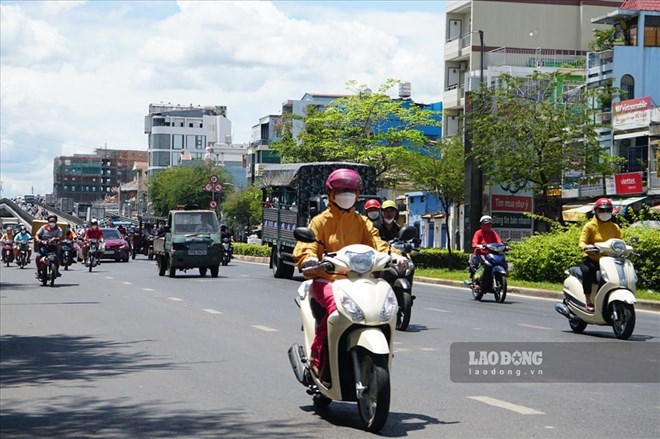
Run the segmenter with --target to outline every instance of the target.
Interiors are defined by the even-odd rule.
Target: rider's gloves
[[[319,260],[315,257],[308,257],[301,265],[301,269],[303,269],[303,270],[307,268],[315,267],[319,264]]]
[[[391,265],[395,267],[396,267],[397,270],[402,271],[406,270],[408,268],[409,262],[408,264],[408,259],[403,257],[398,257],[396,258],[392,258]]]

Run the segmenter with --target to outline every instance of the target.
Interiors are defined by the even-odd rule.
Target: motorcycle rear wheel
[[[313,397],[313,404],[316,408],[321,409],[323,409],[329,406],[329,404],[333,401],[329,398],[328,398],[321,394],[315,394]]]
[[[472,285],[471,288],[472,293],[474,300],[479,301],[483,298],[483,291],[475,285]]]
[[[366,431],[373,432],[379,431],[384,425],[387,420],[389,414],[390,398],[390,382],[386,356],[375,354],[363,349],[358,352],[359,368],[362,379],[362,384],[365,388],[361,394],[357,395],[358,411],[362,422],[362,426]]]
[[[55,281],[56,276],[57,278],[57,268],[54,263],[50,262],[49,264],[50,280],[50,287],[54,287]]]
[[[39,271],[41,271],[41,280],[42,286],[46,286],[48,281],[48,269],[49,268],[45,267]]]
[[[586,329],[587,325],[587,323],[577,318],[573,319],[569,319],[569,325],[574,333],[581,333]]]

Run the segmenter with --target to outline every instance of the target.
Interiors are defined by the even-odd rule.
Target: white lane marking
[[[149,288],[148,288],[142,288],[142,290],[146,291],[151,291],[149,292],[154,291],[156,290]]]
[[[470,396],[468,398],[493,406],[509,410],[521,414],[525,415],[540,414],[545,414],[545,413],[531,408],[515,404],[489,397],[485,396]]]
[[[522,324],[518,324],[518,326],[530,328],[535,329],[552,330],[553,328],[546,327],[533,325],[529,324],[524,324],[520,323]]]
[[[421,351],[436,351],[436,349],[434,348],[420,348]]]
[[[203,311],[204,311],[211,314],[222,314],[222,312],[212,309],[203,309]]]
[[[259,325],[253,325],[251,326],[255,328],[266,332],[276,332],[279,330],[265,326]]]
[[[105,276],[106,279],[114,279],[114,277],[109,276]]]
[[[176,301],[183,301],[183,299],[175,297],[168,297],[169,300]]]
[[[132,285],[133,283],[132,282],[128,282],[124,281],[123,284],[126,285]]]
[[[434,308],[424,308],[427,310],[443,313],[450,313],[450,311]]]

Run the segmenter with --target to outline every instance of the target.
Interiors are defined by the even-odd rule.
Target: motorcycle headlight
[[[348,313],[352,320],[356,322],[360,322],[364,321],[364,313],[356,303],[343,291],[339,290],[339,302],[344,310]]]
[[[398,305],[396,297],[393,291],[390,289],[386,298],[380,313],[380,322],[383,323],[389,322],[392,317],[393,313],[397,312],[398,308]]]
[[[623,254],[626,249],[626,243],[622,241],[618,240],[613,242],[612,241],[611,247],[614,252],[618,255]]]
[[[363,253],[347,252],[346,254],[349,262],[349,266],[351,270],[361,274],[369,272],[372,268],[375,262],[375,256],[376,256],[374,251],[370,251]]]

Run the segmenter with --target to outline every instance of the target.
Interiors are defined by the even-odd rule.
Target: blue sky
[[[434,1],[245,1],[159,2],[89,1],[0,1],[0,93],[0,176],[4,197],[28,193],[52,193],[53,158],[60,155],[91,152],[105,145],[113,149],[147,149],[144,121],[150,103],[165,102],[200,105],[227,105],[235,144],[250,141],[251,129],[263,115],[280,114],[283,101],[301,98],[306,92],[327,93],[347,93],[346,84],[351,79],[375,89],[389,78],[412,82],[412,99],[425,103],[441,101],[443,74],[444,2]]]

